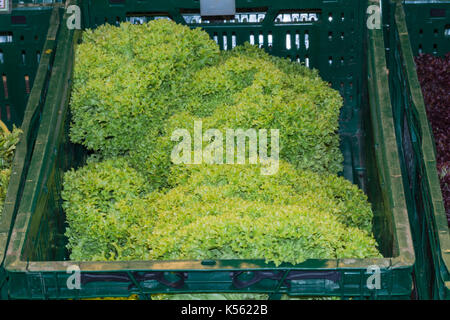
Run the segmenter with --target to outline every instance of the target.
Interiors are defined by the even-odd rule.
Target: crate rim
[[[5,267],[8,273],[33,272],[51,273],[60,272],[66,272],[68,266],[77,264],[81,271],[98,272],[106,271],[149,270],[163,271],[180,270],[202,271],[207,270],[230,270],[234,269],[245,270],[274,269],[274,265],[265,264],[263,260],[246,260],[242,259],[232,260],[215,260],[219,264],[213,267],[202,265],[200,260],[152,261],[108,261],[104,262],[68,261],[26,261],[21,259],[24,242],[32,213],[30,209],[35,201],[32,196],[20,204],[18,216],[21,215],[20,222],[16,221],[8,249]],[[377,263],[380,267],[388,269],[404,269],[411,270],[415,262],[415,258],[405,201],[398,154],[395,147],[395,153],[386,152],[387,164],[384,169],[388,172],[389,182],[392,188],[391,201],[396,232],[399,236],[397,242],[399,254],[397,256],[375,259],[309,259],[302,263],[294,266],[280,265],[277,269],[305,270],[309,269],[314,265],[321,264],[324,270],[362,269]],[[376,78],[376,92],[384,91],[382,102],[384,106],[383,110],[377,115],[386,122],[384,127],[380,129],[382,135],[386,137],[386,143],[390,144],[395,143],[395,137],[389,91],[387,85],[387,74],[382,29],[378,30],[369,30],[367,36],[370,47],[373,51],[373,59],[385,67],[381,70],[375,70],[373,65],[372,70]],[[74,43],[81,32],[64,28],[61,47],[55,58],[55,64],[69,55]],[[33,195],[39,181],[28,181],[28,191]],[[55,67],[52,76],[61,79],[68,76],[61,73],[55,74]],[[47,99],[44,111],[51,108],[51,103]],[[379,0],[368,0],[368,4],[379,4]],[[62,81],[53,80],[53,86]],[[234,262],[239,263],[239,267],[233,266]],[[381,147],[387,149],[386,145],[382,143]],[[43,130],[42,124],[39,131]],[[34,156],[34,162],[38,161]],[[40,141],[47,144],[50,142]]]
[[[53,10],[53,8],[58,7],[64,7],[64,5],[65,4],[57,2],[59,3],[44,3],[40,4],[32,3],[13,3],[11,12],[8,15],[22,11],[40,11]]]
[[[393,0],[395,1],[399,1],[405,4],[445,4],[450,3],[450,0]]]

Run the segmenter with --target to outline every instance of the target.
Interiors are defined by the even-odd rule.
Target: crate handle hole
[[[430,17],[435,18],[442,18],[446,16],[446,11],[445,9],[435,8],[431,8],[430,11]]]
[[[320,20],[321,10],[315,9],[288,9],[286,10],[280,10],[276,16],[274,20],[275,23],[283,23],[287,24],[294,23],[299,23],[314,22]]]

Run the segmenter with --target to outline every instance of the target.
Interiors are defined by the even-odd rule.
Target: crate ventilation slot
[[[306,30],[303,35],[303,41],[302,39],[302,35],[299,30],[292,33],[290,32],[292,31],[287,31],[285,35],[285,49],[289,50],[293,49],[297,50],[301,49],[302,45],[307,51],[309,48],[310,39],[309,36],[309,32],[310,31]]]
[[[26,75],[24,76],[25,84],[26,94],[29,94],[30,92],[30,79],[28,75]]]
[[[0,43],[9,43],[13,42],[13,33],[11,32],[0,32]]]
[[[2,80],[4,92],[4,95],[5,99],[8,99],[8,93],[7,78],[6,74],[3,74],[2,76]]]
[[[131,12],[126,14],[126,21],[131,23],[134,24],[143,24],[153,20],[158,20],[163,19],[168,20],[172,20],[169,15],[168,13],[133,13]]]
[[[11,119],[11,114],[10,105],[8,104],[6,104],[6,111],[7,121],[10,121]]]

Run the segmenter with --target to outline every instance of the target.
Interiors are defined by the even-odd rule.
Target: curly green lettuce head
[[[171,178],[177,186],[164,192],[147,192],[146,179],[127,163],[127,158],[91,163],[80,169],[66,173],[63,196],[69,226],[67,233],[72,259],[102,260],[163,259],[253,259],[262,258],[275,263],[289,262],[295,264],[310,258],[358,258],[379,256],[371,231],[370,206],[361,192],[343,179],[312,172],[299,172],[287,163],[281,163],[279,172],[272,176],[261,176],[259,166],[205,165],[177,167],[172,173]]]
[[[115,156],[126,154],[140,138],[143,134],[158,135],[164,120],[178,108],[182,99],[179,93],[179,87],[197,70],[215,63],[219,56],[219,49],[215,42],[203,31],[186,27],[167,20],[159,20],[140,25],[123,23],[118,27],[106,24],[94,30],[87,30],[83,35],[83,42],[76,47],[74,81],[70,105],[72,113],[72,123],[69,136],[73,142],[82,144],[90,149],[106,155]]]
[[[217,46],[204,31],[197,29],[193,30],[166,20],[158,20],[142,25],[122,24],[118,27],[107,25],[85,32],[82,43],[77,48],[74,75],[74,84],[71,100],[72,122],[70,134],[71,140],[106,156],[118,156],[132,153],[136,164],[146,170],[149,176],[160,176],[159,185],[165,186],[170,161],[159,156],[155,159],[154,154],[168,153],[175,144],[169,141],[173,130],[179,127],[190,128],[194,119],[200,118],[204,123],[204,129],[276,129],[280,130],[280,157],[294,164],[297,168],[338,173],[342,168],[342,155],[339,149],[338,120],[342,100],[338,92],[330,88],[315,71],[281,58],[270,56],[262,50],[248,44],[236,47],[231,51],[220,52]],[[176,121],[167,121],[172,115]],[[180,112],[185,114],[180,118]]]

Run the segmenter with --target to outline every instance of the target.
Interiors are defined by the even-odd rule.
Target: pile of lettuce
[[[83,167],[65,173],[62,197],[68,225],[66,232],[72,260],[96,261],[117,260],[205,259],[264,259],[277,265],[285,262],[296,264],[311,258],[354,258],[381,257],[372,233],[372,211],[365,194],[354,185],[336,174],[342,170],[343,157],[339,149],[338,121],[342,98],[315,71],[288,60],[270,56],[262,50],[248,44],[223,52],[206,32],[161,19],[141,25],[122,23],[119,27],[108,25],[84,32],[81,44],[77,45],[73,87],[70,104],[72,119],[70,134],[71,141],[85,146],[92,154]],[[280,129],[280,161],[278,171],[272,175],[261,175],[261,164],[226,165],[206,164],[174,164],[171,160],[171,152],[176,144],[170,137],[175,129],[184,128],[192,133],[194,122],[202,120],[204,131],[210,128]]]

